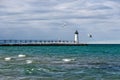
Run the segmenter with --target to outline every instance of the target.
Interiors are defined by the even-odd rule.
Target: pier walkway
[[[58,45],[63,46],[61,45],[66,46],[70,46],[74,45],[72,46],[77,45],[87,45],[85,44],[77,44],[73,41],[63,40],[0,40],[0,46],[22,46],[20,45],[27,46],[39,46],[37,45],[44,46],[52,46],[50,45],[55,46],[60,46]]]

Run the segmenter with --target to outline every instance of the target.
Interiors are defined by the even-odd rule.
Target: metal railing
[[[75,42],[74,41],[62,40],[0,40],[0,44],[74,44]]]

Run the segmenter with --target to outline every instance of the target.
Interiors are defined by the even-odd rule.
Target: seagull
[[[66,22],[65,24],[64,22],[62,27],[65,28],[65,26],[67,26]]]
[[[90,34],[88,34],[88,37],[92,38],[92,35]]]

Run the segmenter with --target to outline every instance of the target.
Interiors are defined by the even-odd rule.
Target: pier
[[[75,41],[59,40],[0,40],[0,46],[52,46],[50,45],[55,46],[63,46],[61,45],[66,46],[72,46],[73,44],[73,46],[77,45],[75,46],[82,45],[87,45],[85,44],[76,44]]]
[[[79,35],[77,34],[79,34],[77,30],[76,30],[74,34],[75,34],[74,41],[62,40],[0,40],[0,46],[80,46],[83,45],[81,46],[86,45],[88,44],[79,43]]]
[[[0,44],[74,44],[74,41],[60,40],[0,40]]]

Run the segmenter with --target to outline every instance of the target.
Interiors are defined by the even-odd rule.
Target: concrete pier
[[[77,34],[79,34],[77,30],[76,30],[74,34],[75,34],[74,39],[74,41],[62,40],[0,40],[0,46],[84,46],[88,44],[80,43],[79,42],[79,35]]]
[[[0,40],[0,46],[83,46],[88,44],[81,44],[83,43],[79,44],[81,43],[77,44],[73,41],[61,40]]]

